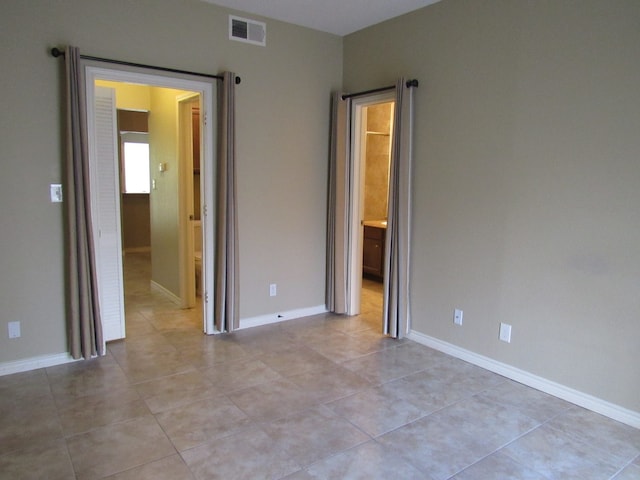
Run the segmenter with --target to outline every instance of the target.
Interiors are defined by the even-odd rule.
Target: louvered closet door
[[[121,238],[119,177],[117,153],[117,128],[115,98],[115,89],[101,87],[95,87],[93,115],[89,114],[90,156],[92,211],[96,249],[96,262],[100,300],[100,307],[104,339],[107,341],[124,338],[125,334]]]

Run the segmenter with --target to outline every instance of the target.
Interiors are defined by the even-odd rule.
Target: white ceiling
[[[364,28],[435,3],[441,0],[203,0],[210,3],[299,25],[343,36]]]

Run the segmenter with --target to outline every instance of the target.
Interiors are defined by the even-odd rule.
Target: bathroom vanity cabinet
[[[384,246],[386,229],[374,226],[364,225],[363,253],[363,273],[382,280],[384,272]]]

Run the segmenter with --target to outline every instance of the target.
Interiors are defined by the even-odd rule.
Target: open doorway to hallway
[[[207,175],[211,181],[200,180],[200,170],[208,173],[213,170],[213,128],[203,128],[201,119],[214,107],[211,82],[191,81],[138,73],[87,67],[87,103],[89,111],[90,162],[94,239],[103,328],[106,341],[125,337],[131,300],[146,297],[147,303],[156,303],[160,297],[174,304],[175,308],[192,308],[199,318],[200,331],[210,332],[208,309],[202,302],[202,295],[195,296],[196,289],[204,292],[210,280],[204,267],[196,268],[196,259],[212,255],[213,227],[208,218],[199,218],[200,209],[212,204],[213,175]],[[148,113],[148,132],[149,160],[146,169],[149,191],[136,194],[148,198],[147,217],[130,222],[124,182],[126,159],[116,154],[128,132],[128,128],[120,129],[115,122],[116,110],[144,111]],[[131,246],[125,242],[125,225],[146,228],[148,232],[146,244]],[[186,121],[180,115],[180,103],[189,104],[189,116]],[[191,110],[197,110],[196,124],[192,118]],[[193,300],[188,297],[188,289],[193,293]],[[196,278],[196,269],[203,277]],[[194,163],[194,153],[199,156]],[[197,218],[198,228],[193,227]]]
[[[200,95],[196,92],[123,82],[95,80],[95,86],[113,91],[117,113],[116,120],[117,129],[121,235],[122,241],[125,313],[125,323],[132,298],[138,303],[140,294],[155,293],[154,303],[164,304],[163,299],[183,308],[195,309],[199,314],[202,325],[202,273],[202,234],[200,212],[202,201],[200,197]],[[140,146],[146,146],[146,156],[137,154]]]

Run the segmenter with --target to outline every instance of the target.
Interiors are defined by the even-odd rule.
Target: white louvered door
[[[125,337],[125,329],[120,212],[120,196],[117,139],[117,121],[114,89],[95,86],[94,92],[93,112],[88,112],[91,183],[92,213],[94,240],[96,247],[96,263],[102,324],[105,342]]]

